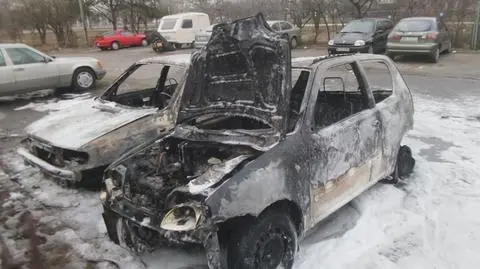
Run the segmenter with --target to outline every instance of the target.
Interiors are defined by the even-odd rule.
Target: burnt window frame
[[[186,19],[182,19],[181,29],[193,29],[193,19],[188,19],[184,18]],[[186,22],[190,22],[190,23],[189,27],[185,27]]]
[[[395,86],[395,82],[394,71],[391,65],[386,61],[382,59],[361,59],[363,60],[358,60],[358,62],[362,69],[364,73],[365,79],[368,86],[370,92],[373,96],[373,99],[375,106],[381,103],[383,103],[387,100],[392,99],[396,92]],[[362,64],[364,62],[379,62],[385,65],[390,75],[392,87],[390,96],[378,102],[377,101],[374,96],[374,91],[372,90],[370,85],[368,81],[368,77],[369,77]]]
[[[306,128],[308,128],[311,134],[320,132],[320,131],[345,121],[359,114],[369,110],[375,109],[375,101],[367,81],[365,73],[359,62],[355,59],[342,59],[335,59],[330,62],[322,64],[323,63],[318,64],[310,79],[310,85],[308,86],[309,95],[306,114],[304,123]],[[363,95],[368,103],[367,108],[359,112],[353,114],[325,127],[317,128],[315,122],[315,116],[316,104],[320,87],[323,86],[323,79],[327,77],[326,73],[328,69],[337,66],[344,65],[346,64],[352,64],[355,68],[356,75],[361,82],[359,85]]]
[[[314,79],[316,69],[310,68],[311,67],[292,66],[292,71],[297,70],[300,72],[299,77],[302,72],[308,72],[309,74],[305,89],[304,95],[300,107],[298,118],[293,129],[289,130],[287,125],[287,135],[293,134],[297,132],[305,122],[306,116],[308,113],[309,101],[311,96],[312,86]],[[291,91],[289,95],[288,105],[290,106],[291,98]],[[297,79],[294,85],[292,80],[292,91],[298,81]],[[287,119],[287,123],[288,121],[290,119]]]

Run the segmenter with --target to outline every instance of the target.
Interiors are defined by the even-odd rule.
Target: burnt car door
[[[364,78],[363,71],[356,61],[349,61],[338,59],[319,66],[316,73],[309,105],[310,131],[305,140],[309,141],[310,152],[309,156],[310,180],[310,227],[314,225],[327,216],[345,204],[375,183],[371,177],[371,169],[379,163],[382,155],[382,140],[380,116],[378,110],[374,107],[373,97]]]
[[[407,128],[413,127],[413,119],[412,115],[413,105],[410,92],[398,71],[393,64],[384,59],[366,59],[358,61],[364,71],[368,85],[374,97],[377,109],[380,115],[381,121],[381,129],[383,136],[382,142],[383,144],[383,156],[381,164],[372,168],[372,177],[379,179],[384,178],[392,173],[395,166],[397,154],[401,142]]]

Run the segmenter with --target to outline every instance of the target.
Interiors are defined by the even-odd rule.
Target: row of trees
[[[378,0],[15,0],[0,0],[0,29],[7,33],[11,40],[20,40],[24,30],[33,30],[37,33],[41,43],[45,45],[47,30],[51,30],[55,35],[59,46],[75,46],[77,38],[71,26],[80,20],[80,2],[88,21],[93,22],[101,20],[109,22],[115,31],[119,25],[128,25],[131,30],[137,30],[142,27],[147,28],[147,22],[160,18],[169,12],[200,11],[209,14],[213,22],[227,21],[251,15],[261,11],[270,19],[289,19],[302,29],[307,24],[314,24],[315,40],[321,31],[321,26],[325,24],[328,35],[332,30],[329,25],[342,24],[351,19],[369,16],[383,17],[390,16],[395,20],[409,16],[427,16],[438,15],[443,11],[446,20],[454,23],[453,33],[458,41],[466,29],[465,22],[472,22],[476,0],[396,0],[392,1]]]
[[[45,44],[48,29],[52,31],[56,38],[58,46],[63,47],[77,45],[77,37],[72,28],[81,18],[80,8],[82,7],[86,18],[90,21],[94,22],[102,19],[106,20],[111,24],[113,29],[116,30],[120,21],[126,26],[128,25],[132,31],[138,30],[142,24],[146,28],[147,23],[151,20],[160,18],[167,13],[165,8],[160,0],[18,0],[14,1],[8,0],[0,0],[0,30],[4,31],[10,39],[17,41],[21,40],[25,30],[34,30],[38,36],[41,43]]]

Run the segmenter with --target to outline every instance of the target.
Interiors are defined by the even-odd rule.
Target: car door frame
[[[15,79],[13,73],[13,66],[11,61],[5,50],[2,48],[0,48],[0,55],[4,57],[3,58],[6,65],[0,66],[0,73],[4,76],[3,80],[0,74],[0,96],[6,94],[13,93],[16,91],[15,84]]]
[[[313,161],[309,169],[311,174],[310,187],[310,204],[307,210],[309,214],[305,224],[307,230],[312,227],[377,182],[371,179],[371,169],[380,163],[382,155],[382,138],[380,115],[375,105],[374,98],[366,79],[365,72],[356,59],[348,58],[338,58],[319,65],[314,73],[312,87],[309,91],[310,96],[305,118],[303,138],[311,148],[309,154],[320,161],[316,167]],[[368,108],[347,117],[333,124],[317,130],[315,128],[314,116],[319,90],[314,88],[319,85],[322,87],[327,69],[343,64],[354,64],[359,74],[359,86],[363,88],[364,93],[368,99]],[[375,124],[373,153],[360,163],[348,163],[346,168],[345,163],[335,164],[329,163],[329,158],[336,149],[332,147],[332,143],[339,142],[337,134],[341,135],[343,127],[363,122],[368,125],[370,120]],[[329,169],[336,177],[330,178]],[[360,133],[363,127],[357,127],[356,131]],[[314,144],[322,139],[319,147]],[[315,135],[320,136],[316,141]],[[326,198],[333,199],[328,202]],[[316,80],[318,75],[321,80]],[[363,178],[357,176],[363,174]]]
[[[16,93],[22,93],[32,91],[47,89],[57,88],[59,85],[59,72],[58,68],[55,63],[50,57],[35,49],[28,46],[17,46],[15,47],[9,47],[4,49],[5,53],[8,57],[12,66],[12,69],[15,80],[14,88]],[[16,65],[11,58],[7,50],[9,49],[25,49],[30,50],[35,53],[43,57],[44,57],[45,61],[32,63],[20,64]],[[51,66],[47,66],[53,73],[46,76],[37,78],[33,81],[27,80],[21,80],[17,78],[17,76],[22,77],[22,72],[36,72],[40,70],[44,71],[48,69],[44,68],[47,64]],[[27,69],[36,69],[36,71],[30,71]]]

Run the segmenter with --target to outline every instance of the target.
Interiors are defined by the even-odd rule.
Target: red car
[[[103,50],[110,48],[113,50],[116,50],[122,47],[139,46],[147,46],[148,42],[145,35],[133,33],[129,31],[121,30],[116,30],[118,31],[104,33],[104,34],[100,36],[96,36],[95,41],[95,46]]]

